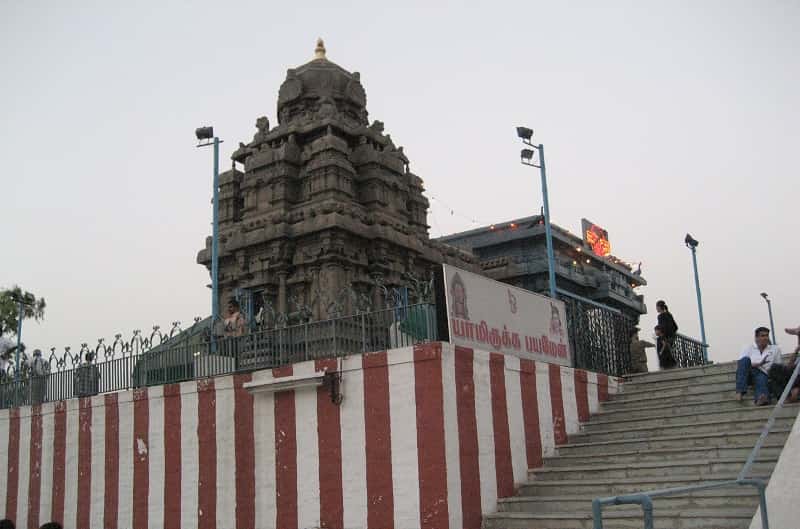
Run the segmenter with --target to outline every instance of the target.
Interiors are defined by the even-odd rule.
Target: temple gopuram
[[[277,98],[277,126],[272,127],[267,116],[256,119],[256,132],[251,142],[241,143],[232,156],[232,168],[220,175],[219,246],[219,299],[223,307],[230,298],[238,298],[250,318],[264,308],[291,321],[297,317],[315,320],[383,308],[386,289],[430,280],[433,264],[447,263],[477,271],[476,261],[469,253],[429,239],[427,220],[428,201],[423,194],[423,179],[411,172],[409,160],[401,146],[396,146],[381,121],[368,121],[366,94],[358,72],[350,72],[327,59],[325,46],[320,38],[312,61],[288,71]],[[198,253],[197,262],[211,269],[211,237],[206,238],[206,247]]]

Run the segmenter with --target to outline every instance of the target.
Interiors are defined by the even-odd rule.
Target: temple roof
[[[350,72],[328,59],[323,41],[318,39],[314,59],[296,68],[288,69],[286,79],[280,88],[278,100],[278,116],[285,106],[309,100],[332,100],[331,102],[347,102],[361,109],[366,109],[366,95],[363,87],[360,82],[360,74],[356,72]]]

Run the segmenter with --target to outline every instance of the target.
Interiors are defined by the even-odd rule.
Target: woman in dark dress
[[[656,304],[658,326],[661,330],[661,336],[658,336],[656,346],[658,352],[664,350],[670,352],[669,356],[672,357],[672,365],[668,367],[674,367],[677,363],[672,352],[675,339],[678,329],[677,325],[664,300],[659,300]]]

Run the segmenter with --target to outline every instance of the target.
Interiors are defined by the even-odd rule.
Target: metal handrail
[[[800,361],[796,361],[792,374],[761,432],[743,467],[735,480],[649,491],[603,498],[595,498],[592,503],[593,529],[603,529],[602,507],[606,505],[638,504],[642,506],[644,521],[644,529],[653,529],[653,511],[652,498],[679,494],[696,491],[737,486],[753,486],[758,488],[761,513],[762,529],[769,529],[769,525],[766,498],[766,481],[758,478],[746,478],[750,471],[776,419],[778,413],[782,407],[796,380],[800,371]]]
[[[592,503],[592,507],[594,523],[593,529],[603,529],[602,510],[602,505],[640,504],[643,509],[644,529],[654,529],[653,498],[675,495],[689,492],[738,486],[755,486],[759,492],[761,511],[762,525],[763,529],[769,529],[767,513],[766,497],[765,493],[766,487],[765,481],[760,479],[739,479],[729,481],[715,482],[685,487],[677,487],[603,498],[595,498]]]

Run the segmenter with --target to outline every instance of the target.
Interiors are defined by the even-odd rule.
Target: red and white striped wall
[[[200,527],[207,529],[327,528],[332,529],[480,528],[482,514],[495,510],[497,497],[509,496],[526,477],[526,469],[538,466],[617,388],[617,381],[603,375],[440,343],[336,359],[319,360],[276,369],[0,411],[0,477],[0,510],[20,528],[35,528],[46,521],[57,520],[67,528],[126,529]],[[342,369],[342,404],[335,405],[326,387],[251,394],[243,386],[246,382],[267,382],[287,376],[309,375],[325,370]]]

